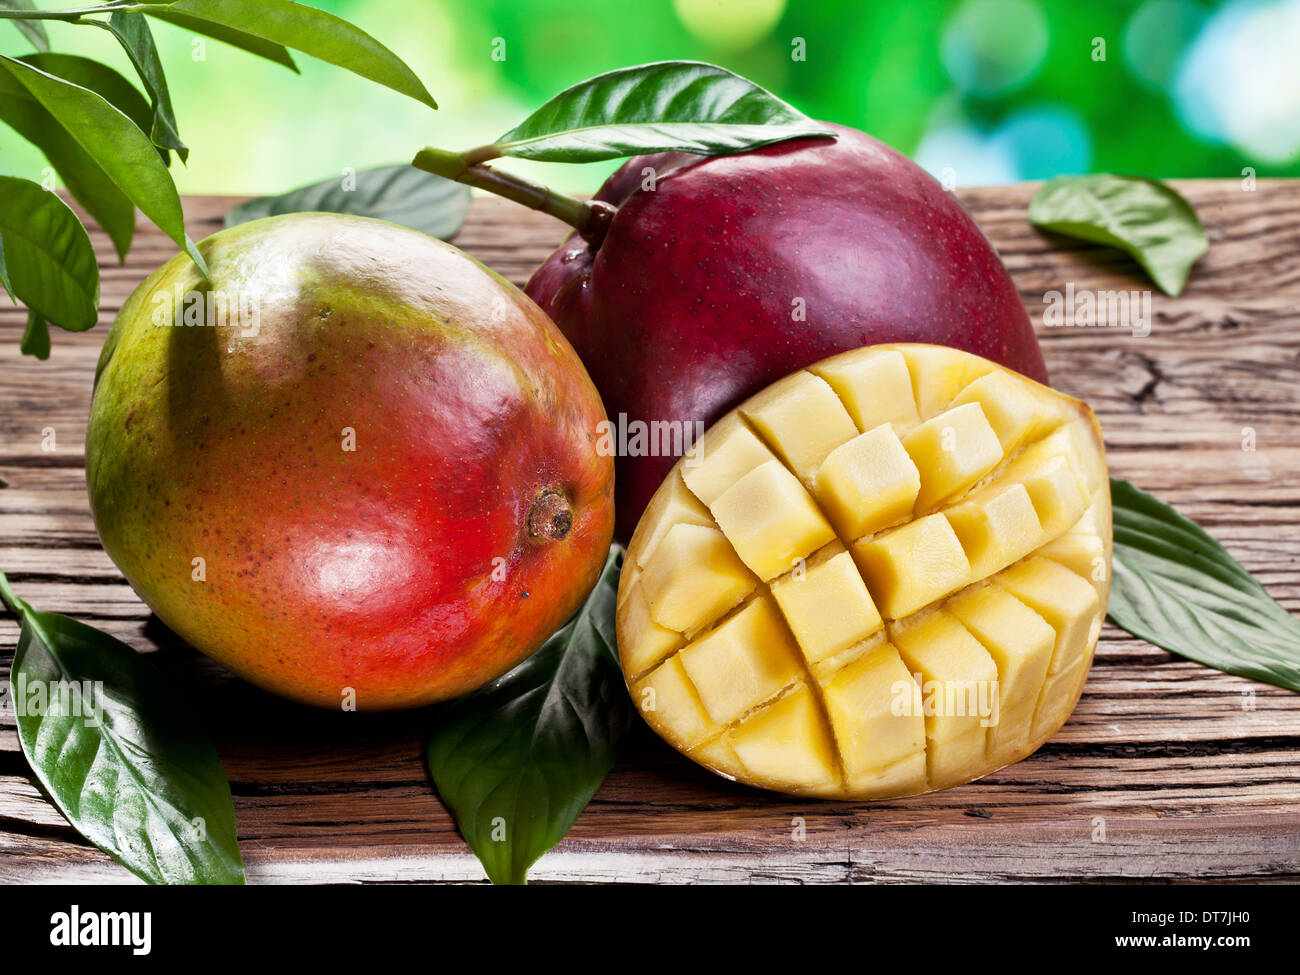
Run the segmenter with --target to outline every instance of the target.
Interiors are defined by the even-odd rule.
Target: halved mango
[[[665,739],[706,767],[747,784],[803,795],[868,798],[908,795],[962,783],[1029,755],[1068,718],[1086,679],[1108,596],[1111,514],[1101,434],[1087,406],[972,355],[940,347],[905,345],[857,349],[785,378],[716,424],[662,486],[632,539],[619,592],[618,650],[632,693],[659,702],[641,713]]]

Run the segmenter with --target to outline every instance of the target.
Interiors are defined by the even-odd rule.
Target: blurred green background
[[[191,162],[175,171],[182,193],[270,193],[367,166],[407,160],[425,143],[457,150],[490,141],[562,87],[610,68],[665,58],[698,58],[722,64],[767,86],[812,116],[859,127],[898,147],[954,185],[979,185],[1089,171],[1118,171],[1161,177],[1231,177],[1252,166],[1259,175],[1300,175],[1300,0],[1086,0],[909,0],[889,3],[813,0],[314,0],[372,33],[410,63],[442,106],[439,112],[299,54],[301,75],[165,24],[154,25]],[[51,23],[53,49],[96,56],[134,76],[107,32]],[[584,167],[513,163],[508,165],[570,191],[593,190],[615,162]],[[44,160],[9,130],[0,128],[0,171],[39,179]],[[0,24],[0,53],[31,51],[12,25]]]

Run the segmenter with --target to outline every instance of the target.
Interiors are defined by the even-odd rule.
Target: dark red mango
[[[587,366],[612,421],[700,421],[710,424],[747,397],[795,370],[842,351],[868,344],[912,342],[940,344],[974,352],[1042,382],[1048,378],[1032,325],[994,248],[957,199],[905,156],[860,131],[834,126],[839,138],[797,140],[738,155],[706,158],[678,152],[633,158],[611,176],[596,197],[619,207],[597,250],[575,234],[535,273],[525,290],[561,327]],[[648,500],[673,464],[673,456],[620,456],[616,465],[617,537],[628,540]]]

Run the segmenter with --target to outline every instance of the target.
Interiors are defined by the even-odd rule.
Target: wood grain
[[[761,882],[1300,880],[1300,696],[1186,663],[1107,625],[1083,699],[1066,727],[1030,759],[963,787],[915,799],[867,804],[798,801],[735,786],[692,766],[643,729],[568,838],[532,870],[538,881]],[[270,882],[477,881],[484,876],[435,796],[420,757],[428,714],[348,715],[310,711],[267,696],[209,663],[150,616],[98,546],[84,491],[83,450],[91,376],[107,326],[132,288],[175,249],[144,223],[125,266],[115,263],[103,234],[92,234],[103,269],[100,327],[80,335],[57,333],[49,363],[20,357],[21,311],[0,309],[0,564],[24,597],[44,608],[74,615],[153,655],[214,737],[232,782],[241,840],[251,879]],[[1112,471],[1153,491],[1214,532],[1289,611],[1300,610],[1300,182],[1262,181],[1250,192],[1235,181],[1175,182],[1198,210],[1213,242],[1179,299],[1154,294],[1152,332],[1143,339],[1112,328],[1041,328],[1046,293],[1056,289],[1150,289],[1130,258],[1041,233],[1024,220],[1033,184],[960,192],[1002,254],[1036,323],[1055,385],[1092,403],[1103,423]],[[126,872],[78,839],[27,776],[7,698],[0,702],[0,882],[126,882]],[[519,284],[562,239],[564,228],[547,218],[496,200],[476,200],[457,244]],[[197,239],[215,231],[234,198],[187,199],[189,232]],[[0,678],[6,675],[18,628],[0,620]],[[1249,430],[1256,449],[1242,450]],[[55,450],[42,449],[52,429]]]

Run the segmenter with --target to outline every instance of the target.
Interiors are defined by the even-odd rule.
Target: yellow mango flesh
[[[779,790],[812,795],[832,795],[839,790],[840,779],[835,767],[834,751],[819,704],[813,692],[799,684],[790,692],[768,706],[750,714],[728,733],[727,740],[749,777],[760,778]]]
[[[915,503],[915,511],[919,514],[929,512],[941,502],[962,492],[988,473],[1004,456],[995,432],[985,417],[979,403],[970,403],[946,411],[923,423],[904,438],[902,443],[920,473],[921,487]]]
[[[808,493],[793,474],[776,459],[761,465],[742,477],[711,504],[710,509],[720,528],[743,562],[762,579],[768,580],[792,568],[797,560],[806,557],[835,538],[833,530]]]
[[[814,483],[815,496],[841,537],[858,538],[902,523],[910,519],[920,488],[919,472],[890,424],[882,424],[836,447],[818,469]]]
[[[716,620],[754,589],[756,582],[721,532],[713,527],[679,523],[667,532],[642,570],[641,579],[651,619],[664,628],[684,633],[693,631]]]
[[[916,794],[968,781],[1031,754],[1068,719],[1086,680],[1109,593],[1111,514],[1101,433],[1088,406],[970,354],[936,346],[900,345],[857,349],[792,374],[745,403],[710,429],[661,486],[632,539],[620,585],[617,628],[620,660],[639,712],[664,739],[707,768],[746,784],[800,795],[873,799]]]
[[[861,642],[881,629],[883,621],[861,576],[848,553],[839,544],[828,547],[825,558],[814,565],[795,571],[771,584],[771,590],[808,663],[815,664]],[[834,606],[837,612],[827,612],[828,606]]]
[[[860,433],[841,400],[824,380],[806,371],[799,371],[774,384],[745,403],[740,410],[798,477],[808,482],[829,452]]]
[[[684,485],[704,505],[710,505],[728,488],[750,471],[776,458],[738,414],[732,413],[710,428],[710,437],[695,444],[694,452],[677,470]],[[652,511],[648,505],[646,515]],[[650,506],[658,497],[657,492]]]
[[[926,516],[868,542],[855,545],[854,554],[870,589],[876,593],[882,613],[889,619],[902,618],[971,582],[971,567],[959,538],[941,513]]]
[[[882,639],[876,647],[831,675],[821,686],[829,720],[836,733],[847,787],[868,786],[886,771],[916,756],[921,756],[920,773],[924,784],[925,722],[923,710],[911,706],[905,710],[894,707],[900,689],[910,694],[915,680],[895,647]]]
[[[883,424],[889,424],[896,435],[903,436],[920,423],[907,362],[900,351],[870,347],[840,355],[811,367],[809,371],[826,381],[839,397],[859,430],[869,431]]]
[[[798,651],[781,621],[779,612],[768,597],[758,597],[720,625],[689,645],[678,655],[710,718],[717,724],[726,725],[778,692],[802,674]]]

